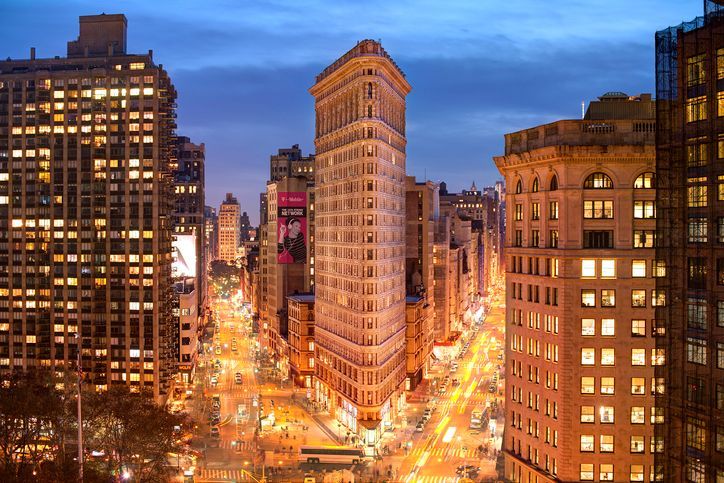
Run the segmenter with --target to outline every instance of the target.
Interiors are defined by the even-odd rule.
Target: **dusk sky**
[[[635,94],[654,91],[654,31],[702,15],[702,0],[515,0],[511,1],[473,0],[367,0],[363,1],[283,0],[143,0],[108,1],[86,0],[0,0],[0,57],[29,58],[29,47],[36,47],[38,57],[65,56],[66,42],[78,36],[78,15],[121,12],[128,17],[128,53],[143,53],[152,48],[155,61],[165,66],[178,90],[178,134],[206,144],[206,204],[217,207],[226,192],[234,192],[254,223],[258,222],[258,194],[266,188],[269,156],[279,148],[299,143],[305,154],[313,151],[314,107],[307,89],[313,84],[314,76],[363,38],[378,39],[406,74],[413,88],[407,99],[407,174],[447,183],[450,191],[469,187],[473,179],[480,188],[500,178],[491,157],[503,152],[503,134],[559,119],[580,117],[582,103],[611,90]]]

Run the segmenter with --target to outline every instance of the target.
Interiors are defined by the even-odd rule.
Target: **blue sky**
[[[166,0],[0,0],[0,57],[27,58],[30,46],[36,47],[38,57],[64,56],[66,41],[77,38],[79,14],[124,13],[128,19],[128,52],[154,51],[154,59],[169,71],[179,92],[178,133],[207,144],[207,204],[217,206],[227,191],[234,192],[255,223],[258,219],[258,193],[264,189],[268,173],[268,157],[279,148],[300,144],[305,153],[313,151],[314,102],[307,91],[317,73],[363,38],[379,39],[406,74],[414,90],[408,97],[408,174],[448,183],[450,190],[466,189],[474,179],[479,187],[500,178],[491,157],[503,152],[503,134],[558,119],[580,117],[581,103],[611,90],[635,94],[654,91],[653,32],[702,14],[702,0],[514,0],[506,2],[490,0],[354,0]]]

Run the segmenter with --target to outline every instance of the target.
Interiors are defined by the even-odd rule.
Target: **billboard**
[[[277,263],[283,264],[306,263],[307,251],[306,247],[307,231],[307,192],[278,192],[277,230],[278,235],[277,252]]]
[[[196,236],[192,234],[174,234],[175,238],[172,243],[174,250],[174,254],[172,264],[172,277],[195,277],[197,268],[196,240]]]

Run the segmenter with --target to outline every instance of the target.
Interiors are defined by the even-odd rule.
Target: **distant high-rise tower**
[[[315,340],[317,351],[315,395],[351,433],[367,445],[376,445],[386,425],[391,424],[404,397],[405,359],[405,98],[411,88],[402,72],[378,42],[365,39],[319,74],[310,92],[315,98],[316,122],[316,197],[316,263]]]
[[[243,244],[243,242],[249,241],[249,233],[251,228],[250,220],[247,212],[244,211],[240,217],[240,240]]]
[[[225,200],[221,203],[218,216],[218,246],[219,254],[218,258],[227,262],[234,262],[237,256],[237,252],[240,242],[240,205],[232,193],[227,193]]]
[[[126,54],[126,19],[124,15],[80,16],[80,37],[68,44],[68,58],[36,59],[32,50],[30,59],[0,61],[0,285],[0,371],[45,368],[60,371],[74,367],[78,346],[75,333],[82,335],[82,368],[88,383],[102,390],[113,384],[129,384],[133,390],[151,389],[158,401],[164,399],[175,358],[171,274],[173,197],[171,176],[176,92],[165,70],[155,63],[151,54]]]

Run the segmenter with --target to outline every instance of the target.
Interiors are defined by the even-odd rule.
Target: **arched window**
[[[557,177],[558,176],[554,175],[550,183],[550,191],[554,191],[558,190],[558,182]]]
[[[533,181],[532,188],[532,192],[538,192],[539,190],[539,181],[537,177],[535,177]]]
[[[369,82],[367,88],[367,97],[368,99],[372,99],[373,91],[373,87],[371,82]]]
[[[600,172],[596,172],[588,176],[584,182],[584,189],[612,189],[613,185],[612,181],[610,177],[604,173]]]
[[[515,193],[518,194],[522,193],[522,182],[519,180],[518,179],[516,186]]]
[[[644,189],[655,188],[655,173],[651,172],[645,172],[637,177],[634,183],[634,189]]]

